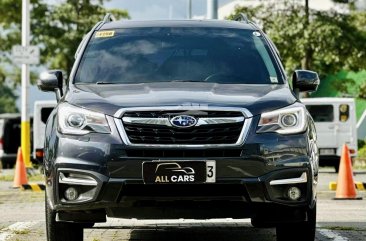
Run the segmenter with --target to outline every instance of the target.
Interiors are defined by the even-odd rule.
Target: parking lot
[[[85,236],[84,240],[92,241],[129,240],[183,240],[248,241],[275,241],[275,229],[257,229],[252,227],[248,219],[235,220],[229,219],[205,220],[147,220],[125,219],[108,219],[108,223],[95,225],[92,229],[84,229]],[[318,193],[318,216],[316,240],[321,241],[325,240],[346,241],[357,241],[366,240],[366,191],[359,191],[358,195],[364,200],[332,200],[336,192],[328,190],[328,182],[337,180],[337,176],[332,169],[321,169]],[[0,181],[0,241],[11,240],[15,241],[38,240],[46,240],[44,210],[44,192],[21,191],[11,188],[12,181]],[[366,183],[366,171],[356,171],[355,180]]]

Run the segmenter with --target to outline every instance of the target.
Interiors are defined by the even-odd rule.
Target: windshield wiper
[[[110,82],[99,81],[94,84],[99,85],[107,85],[118,84],[122,84],[122,83]],[[204,81],[196,80],[173,80],[169,81],[163,81],[166,82],[202,82]],[[133,84],[131,83],[124,83],[125,84]],[[151,83],[153,83],[152,81]]]
[[[204,81],[196,80],[173,80],[171,81],[169,82],[202,82]]]
[[[99,81],[94,84],[100,85],[104,85],[113,84],[118,84],[114,82],[107,82]]]

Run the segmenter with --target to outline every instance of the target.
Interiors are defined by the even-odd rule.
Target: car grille
[[[150,127],[142,125],[137,125],[125,124],[125,130],[129,138],[132,143],[145,144],[234,144],[238,140],[243,124],[242,122],[237,124],[228,124],[219,126],[215,125],[215,127],[195,127],[188,129],[179,129],[167,127]]]
[[[244,124],[244,119],[243,121],[231,123],[209,124],[184,128],[154,124],[130,123],[122,121],[126,135],[131,143],[134,144],[182,145],[194,145],[217,144],[236,144],[239,138]],[[236,111],[201,111],[197,112],[189,111],[156,111],[150,112],[128,112],[123,115],[123,117],[154,118],[171,118],[178,115],[189,115],[199,119],[200,117],[211,118],[243,117],[243,113]]]
[[[179,111],[175,110],[167,111],[161,110],[163,111],[146,111],[128,112],[123,115],[125,117],[136,117],[155,118],[168,117],[181,114],[190,115],[197,117],[239,117],[243,116],[241,112],[235,111],[201,111],[192,110],[184,111],[184,112],[180,110]]]

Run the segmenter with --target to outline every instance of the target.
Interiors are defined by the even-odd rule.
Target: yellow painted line
[[[25,184],[23,185],[22,185],[21,189],[24,190],[29,190],[33,191],[40,192],[44,190],[45,190],[45,185],[43,184]]]
[[[356,182],[355,184],[357,189],[360,190],[365,190],[364,184],[361,182]]]
[[[32,188],[33,191],[37,191],[38,192],[42,191],[39,185],[37,184],[30,184]]]
[[[336,190],[337,184],[336,182],[329,182],[329,190],[333,190],[332,191]]]

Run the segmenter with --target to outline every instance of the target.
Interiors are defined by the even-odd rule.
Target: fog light
[[[77,191],[74,187],[70,187],[67,189],[66,190],[64,194],[66,199],[70,201],[73,201],[77,199],[79,195]]]
[[[301,196],[301,190],[297,187],[290,187],[288,190],[287,194],[288,194],[289,199],[294,200],[292,201],[298,200]]]

